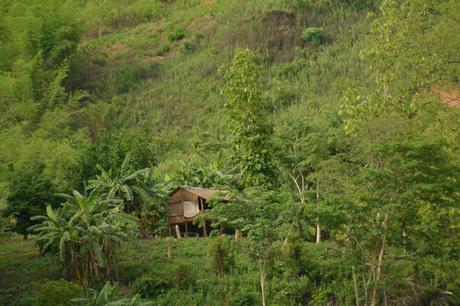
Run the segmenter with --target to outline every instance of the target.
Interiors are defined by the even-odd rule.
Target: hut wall
[[[179,203],[185,201],[199,202],[198,201],[198,196],[181,188],[182,189],[178,189],[175,193],[170,196],[169,202],[170,204]]]
[[[188,218],[184,217],[184,206],[183,201],[189,201],[195,203],[199,209],[198,202],[198,196],[181,188],[174,193],[170,197],[169,201],[168,224],[176,224],[194,220],[192,218]]]

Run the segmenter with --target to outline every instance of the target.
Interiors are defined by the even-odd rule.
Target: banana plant
[[[94,194],[86,197],[75,190],[72,196],[65,194],[66,201],[58,209],[54,210],[48,205],[45,216],[34,216],[33,220],[42,222],[30,228],[38,234],[35,239],[42,247],[42,252],[50,249],[59,253],[59,258],[63,264],[66,278],[73,279],[82,284],[87,284],[93,280],[99,280],[112,275],[116,270],[116,252],[120,245],[121,241],[135,237],[138,231],[136,218],[123,212],[121,202],[113,199],[102,200]]]
[[[87,297],[83,298],[73,299],[72,302],[77,305],[86,306],[146,306],[153,305],[153,302],[146,302],[142,300],[139,294],[137,294],[131,298],[119,298],[117,292],[117,285],[107,282],[102,289],[98,292],[90,289],[88,293],[87,292]]]
[[[177,170],[175,180],[179,185],[183,185],[203,187],[210,187],[230,185],[232,181],[233,177],[232,172],[227,170],[222,170],[216,162],[210,164],[206,166],[201,166],[194,163],[188,163],[181,161]]]
[[[97,167],[101,172],[96,178],[88,181],[87,189],[93,193],[97,193],[108,200],[113,199],[121,199],[124,203],[126,211],[137,211],[139,215],[144,211],[152,210],[163,211],[162,201],[158,199],[159,193],[156,192],[152,177],[152,168],[146,168],[132,171],[131,166],[131,155],[128,153],[125,158],[120,169],[115,171],[111,169],[106,170],[99,165]]]

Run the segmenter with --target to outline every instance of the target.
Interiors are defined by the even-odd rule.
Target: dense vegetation
[[[460,2],[456,0],[248,0],[103,0],[0,0],[0,275],[0,305],[104,305],[113,302],[123,305],[293,305],[460,305],[460,108],[460,69]],[[180,184],[216,188],[225,192],[211,200],[212,209],[205,215],[215,229],[210,238],[169,239],[165,230],[166,194]],[[220,234],[222,227],[236,232],[235,237]]]

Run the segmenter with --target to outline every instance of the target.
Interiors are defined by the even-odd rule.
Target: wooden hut
[[[183,236],[202,236],[207,237],[209,224],[205,220],[202,229],[193,224],[193,220],[204,211],[208,209],[207,200],[214,194],[215,190],[206,188],[184,186],[180,186],[170,193],[169,198],[168,225],[170,236],[174,233],[179,238]]]

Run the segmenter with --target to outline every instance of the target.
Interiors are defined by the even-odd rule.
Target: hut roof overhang
[[[214,189],[198,187],[184,186],[179,186],[168,195],[170,196],[177,192],[177,191],[182,189],[187,191],[199,197],[204,199],[208,199],[216,192]]]

